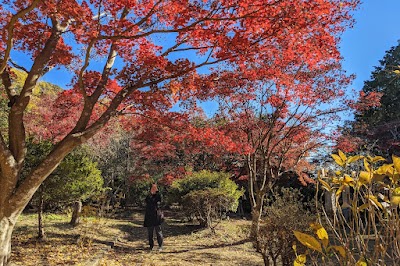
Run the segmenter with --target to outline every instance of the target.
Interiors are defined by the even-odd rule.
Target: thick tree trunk
[[[43,222],[43,206],[44,202],[43,197],[43,193],[42,188],[39,195],[38,216],[38,239],[43,240],[45,239],[45,236]]]
[[[250,236],[254,241],[257,241],[258,234],[260,225],[261,217],[261,212],[262,207],[258,205],[252,207],[252,220]]]
[[[4,266],[8,265],[10,261],[11,251],[11,238],[14,225],[10,220],[9,218],[5,217],[1,217],[0,220],[0,266]]]
[[[257,252],[261,252],[261,249],[260,244],[258,240],[260,226],[263,209],[265,193],[265,191],[260,191],[255,195],[256,203],[256,204],[252,206],[252,221],[250,234],[250,238],[251,238],[253,242]]]
[[[72,218],[71,219],[70,224],[74,226],[78,225],[80,221],[80,216],[82,209],[82,202],[80,201],[78,201],[74,203]]]

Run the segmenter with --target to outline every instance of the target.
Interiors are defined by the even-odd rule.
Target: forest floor
[[[132,211],[117,219],[93,217],[84,218],[79,226],[73,227],[68,224],[68,215],[48,214],[44,217],[46,241],[37,241],[37,216],[33,214],[23,214],[17,223],[12,240],[12,265],[43,265],[47,266],[56,265],[79,265],[83,266],[106,265],[206,265],[264,265],[261,255],[256,252],[247,238],[250,222],[242,219],[231,219],[220,222],[213,233],[210,229],[201,228],[192,223],[183,222],[181,217],[172,212],[166,212],[166,221],[163,225],[164,251],[149,251],[147,241],[147,232],[143,225],[143,213],[138,211]]]

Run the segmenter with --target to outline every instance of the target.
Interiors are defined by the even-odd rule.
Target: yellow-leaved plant
[[[321,224],[317,223],[313,223],[309,225],[313,230],[316,236],[316,237],[311,235],[296,231],[293,232],[297,240],[303,245],[312,250],[317,251],[320,256],[321,254],[321,261],[325,262],[327,258],[336,255],[340,255],[344,260],[346,257],[346,251],[344,247],[335,245],[330,245],[329,240],[329,236],[326,230]],[[296,259],[294,262],[294,266],[303,266],[306,262],[306,258],[307,254],[296,254]],[[296,249],[294,248],[294,249],[296,253]]]
[[[295,231],[294,234],[298,241],[310,250],[305,254],[298,255],[293,265],[305,265],[307,258],[314,265],[400,265],[400,218],[399,214],[400,194],[400,157],[393,155],[389,164],[382,156],[359,155],[349,156],[339,150],[337,154],[332,154],[332,158],[337,165],[336,169],[324,170],[319,171],[318,176],[316,199],[319,223],[312,224],[311,227],[314,231],[316,236],[310,235]]]

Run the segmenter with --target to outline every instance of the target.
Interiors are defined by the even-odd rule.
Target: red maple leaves
[[[289,153],[295,153],[288,147],[287,138],[300,146],[308,136],[318,136],[312,128],[324,112],[319,107],[343,96],[343,91],[337,88],[349,83],[349,78],[341,71],[338,41],[343,30],[352,24],[351,13],[360,1],[348,0],[197,0],[175,1],[94,0],[86,1],[64,0],[32,1],[6,0],[0,10],[0,24],[4,30],[0,38],[0,48],[3,52],[0,62],[0,73],[7,75],[12,65],[28,72],[27,78],[20,91],[13,96],[11,87],[5,87],[8,96],[17,102],[10,111],[10,123],[13,135],[10,139],[19,163],[23,161],[25,135],[23,121],[35,121],[31,129],[59,143],[49,156],[58,155],[57,159],[45,158],[54,166],[48,165],[42,177],[34,179],[36,187],[65,154],[97,133],[114,117],[124,115],[122,119],[125,125],[135,127],[143,143],[153,134],[157,142],[153,149],[148,146],[147,154],[172,156],[178,150],[192,147],[195,155],[199,146],[216,156],[228,152],[255,152],[259,147],[254,137],[260,134],[260,126],[267,126],[273,134],[257,142],[264,144],[267,138],[274,149],[268,151],[272,155],[277,149]],[[45,99],[38,107],[50,107],[40,119],[33,111],[29,119],[22,119],[37,81],[50,70],[58,67],[66,68],[72,74],[71,89],[65,91],[56,99]],[[168,112],[178,102],[189,115],[198,112],[198,102],[211,99],[226,100],[230,108],[217,125],[195,126],[187,116]],[[15,54],[26,55],[23,61],[13,60]],[[179,135],[172,132],[168,127],[180,127]],[[249,105],[258,101],[258,106],[252,113]],[[24,185],[25,194],[33,190]],[[255,113],[263,109],[260,116]]]

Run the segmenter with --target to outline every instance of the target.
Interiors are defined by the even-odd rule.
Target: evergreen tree
[[[379,61],[380,65],[376,67],[374,71],[372,72],[370,80],[365,81],[362,91],[366,93],[375,92],[383,93],[381,100],[381,104],[379,107],[371,108],[356,116],[356,121],[365,123],[374,128],[383,126],[385,124],[391,124],[395,122],[398,124],[400,119],[400,79],[396,73],[396,71],[400,66],[400,41],[398,41],[398,45],[393,47],[387,51],[383,59]]]
[[[369,80],[365,81],[362,90],[363,93],[368,94],[374,92],[382,94],[380,106],[370,108],[366,110],[356,113],[355,117],[355,121],[344,127],[343,131],[348,133],[354,137],[358,137],[362,139],[366,147],[375,153],[379,153],[389,155],[394,153],[399,155],[400,151],[400,78],[398,74],[400,67],[400,40],[396,46],[392,47],[385,53],[385,56],[379,62],[379,66],[376,66]]]
[[[39,226],[38,235],[39,238],[44,238],[42,214],[44,206],[62,206],[77,201],[85,200],[100,193],[103,186],[103,179],[96,163],[91,159],[87,150],[83,147],[75,150],[68,155],[64,159],[52,174],[52,178],[48,179],[43,183],[35,194],[32,201],[38,207],[38,222]],[[26,176],[52,148],[53,144],[47,141],[37,143],[30,141],[28,144],[28,153],[25,167],[22,175]]]

